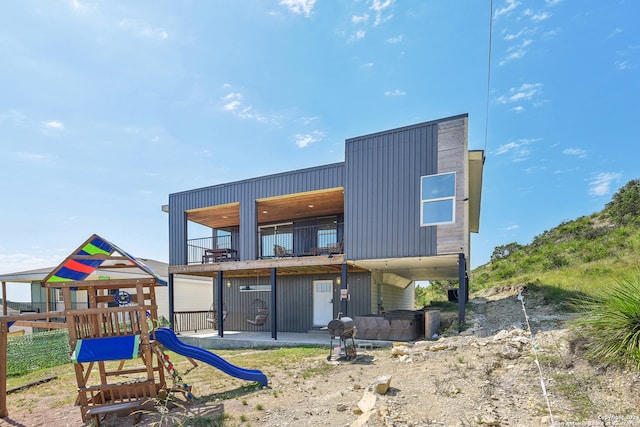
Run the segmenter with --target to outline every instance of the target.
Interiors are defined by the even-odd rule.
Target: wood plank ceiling
[[[286,222],[297,219],[316,217],[340,214],[344,212],[344,188],[334,188],[334,189],[315,191],[255,200],[259,224]],[[218,229],[240,225],[240,202],[187,211],[187,220],[209,227]]]

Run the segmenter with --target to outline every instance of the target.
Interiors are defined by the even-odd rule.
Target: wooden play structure
[[[68,328],[69,338],[78,390],[77,404],[80,408],[82,420],[87,421],[92,418],[99,425],[101,415],[111,412],[128,412],[134,415],[163,391],[163,395],[174,390],[175,381],[168,387],[166,383],[165,369],[172,375],[176,376],[159,343],[153,340],[152,333],[157,321],[156,286],[167,286],[165,282],[145,265],[116,246],[97,235],[93,235],[44,279],[43,287],[61,289],[65,308],[64,312],[42,313],[0,317],[0,417],[8,416],[6,404],[6,362],[8,329],[12,324],[44,328]],[[95,277],[97,268],[113,268],[140,269],[149,278],[123,278]],[[72,293],[86,291],[88,309],[73,309]],[[65,318],[65,323],[51,321],[56,318]],[[188,394],[188,389],[181,384],[181,390]]]

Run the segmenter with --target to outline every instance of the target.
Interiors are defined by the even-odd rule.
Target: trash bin
[[[425,310],[424,315],[424,323],[425,337],[426,339],[433,338],[433,336],[437,334],[440,327],[440,310],[436,309],[431,309],[429,310]]]

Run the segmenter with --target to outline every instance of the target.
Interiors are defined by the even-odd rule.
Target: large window
[[[320,248],[326,248],[334,246],[338,243],[338,237],[337,222],[334,216],[327,218],[320,218],[318,222],[319,222],[318,227],[316,231],[317,247]]]
[[[455,173],[447,173],[445,174],[430,175],[421,177],[421,226],[428,226],[455,222]]]
[[[287,254],[291,254],[293,249],[293,223],[284,223],[275,225],[263,226],[259,227],[261,254],[260,254],[262,258],[270,258]],[[280,251],[282,253],[276,253],[276,250]]]

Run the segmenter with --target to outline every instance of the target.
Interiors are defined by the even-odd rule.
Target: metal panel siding
[[[345,191],[346,256],[350,259],[367,259],[435,255],[436,241],[435,227],[420,227],[420,176],[437,172],[437,121],[417,125],[353,139],[347,140],[345,162],[346,166]]]
[[[340,187],[344,187],[344,162],[329,165],[262,177],[220,185],[171,194],[169,198],[169,265],[183,265],[187,264],[186,242],[187,238],[185,211],[205,207],[236,202],[240,202],[240,230],[239,255],[241,259],[255,259],[257,247],[256,199]]]
[[[277,276],[278,296],[278,332],[307,332],[313,328],[313,280],[334,280],[334,317],[337,316],[340,306],[340,287],[335,284],[336,275],[303,275],[299,276]],[[264,291],[241,292],[240,288],[245,285],[250,285],[258,283],[266,284],[270,281],[269,277],[258,278],[233,278],[231,288],[227,288],[225,279],[223,290],[224,305],[229,309],[224,325],[225,330],[244,331],[270,331],[270,316],[265,325],[257,326],[250,324],[246,319],[253,320],[255,317],[253,300],[258,299],[265,302],[271,316],[273,312],[270,299],[270,292]],[[348,280],[351,297],[348,307],[348,315],[357,315],[368,314],[370,310],[369,301],[371,297],[369,273],[349,274]],[[213,297],[217,300],[217,294]]]

